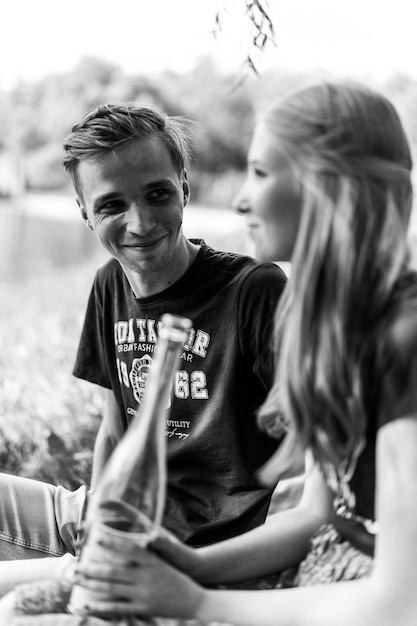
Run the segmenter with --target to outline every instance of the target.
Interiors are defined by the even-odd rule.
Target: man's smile
[[[164,239],[165,239],[166,235],[162,235],[164,236],[154,239],[150,241],[136,241],[122,244],[122,246],[126,248],[143,249],[149,248],[153,247],[157,245]]]

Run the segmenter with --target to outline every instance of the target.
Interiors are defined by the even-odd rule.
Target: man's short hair
[[[179,117],[169,116],[162,112],[141,106],[133,102],[126,103],[109,103],[103,104],[85,114],[66,138],[63,145],[64,151],[63,165],[70,175],[78,194],[79,190],[77,175],[78,165],[85,160],[101,156],[106,153],[119,150],[134,140],[156,136],[163,142],[169,151],[173,164],[179,174],[188,167],[190,159],[190,142],[188,121]]]

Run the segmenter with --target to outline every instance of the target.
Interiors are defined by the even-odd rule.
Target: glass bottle
[[[166,440],[163,432],[169,398],[180,346],[186,341],[191,324],[189,319],[166,314],[162,317],[156,354],[152,363],[142,406],[110,458],[89,504],[86,519],[87,533],[90,521],[98,519],[109,526],[121,530],[140,532],[143,515],[157,527],[161,523],[165,499],[166,477]]]
[[[166,442],[164,427],[168,412],[169,398],[180,348],[186,342],[192,322],[185,318],[166,314],[162,317],[157,348],[151,367],[142,405],[112,454],[89,502],[83,529],[83,538],[80,557],[81,561],[94,555],[95,560],[108,558],[107,553],[100,548],[100,538],[103,534],[117,536],[119,541],[127,533],[134,533],[141,545],[146,545],[150,535],[161,525],[166,494]],[[82,615],[88,614],[89,592],[75,585],[71,595],[69,609],[73,614]]]

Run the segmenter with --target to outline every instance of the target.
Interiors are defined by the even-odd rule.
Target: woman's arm
[[[417,414],[384,425],[378,436],[377,453],[377,510],[380,532],[377,540],[373,574],[370,578],[344,583],[272,592],[247,592],[203,591],[195,616],[201,619],[216,619],[230,621],[240,626],[248,626],[254,623],[260,626],[278,625],[287,626],[355,626],[365,624],[369,626],[410,626],[417,623],[417,596],[416,592],[417,570]]]
[[[310,463],[307,468],[303,494],[299,504],[295,507],[271,516],[264,525],[241,535],[194,551],[168,537],[160,536],[150,545],[154,550],[172,564],[202,583],[208,584],[234,582],[278,572],[299,563],[307,553],[310,539],[320,526],[328,521],[331,509],[331,498],[320,471]]]

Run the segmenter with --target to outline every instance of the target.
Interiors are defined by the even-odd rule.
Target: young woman
[[[350,84],[323,84],[302,90],[270,108],[257,123],[249,152],[247,180],[237,199],[237,209],[244,214],[260,260],[292,261],[291,277],[276,314],[276,381],[259,415],[260,425],[272,433],[288,427],[287,444],[270,464],[269,473],[280,472],[292,460],[292,442],[305,448],[308,460],[305,490],[299,507],[274,516],[266,525],[232,540],[194,551],[167,537],[158,537],[148,552],[124,543],[107,546],[127,555],[124,566],[91,562],[78,573],[78,582],[102,597],[91,610],[223,621],[242,626],[374,626],[411,625],[417,623],[417,343],[417,276],[410,270],[406,235],[412,204],[410,149],[398,115],[386,98],[362,86]],[[202,586],[268,574],[301,563],[312,544],[314,550],[300,565],[293,588],[260,591],[211,588]],[[340,566],[349,550],[360,563],[353,573],[332,564],[331,580],[356,578],[319,586],[304,586],[326,576],[325,566],[316,578],[307,574],[312,560],[313,569],[333,546]]]

